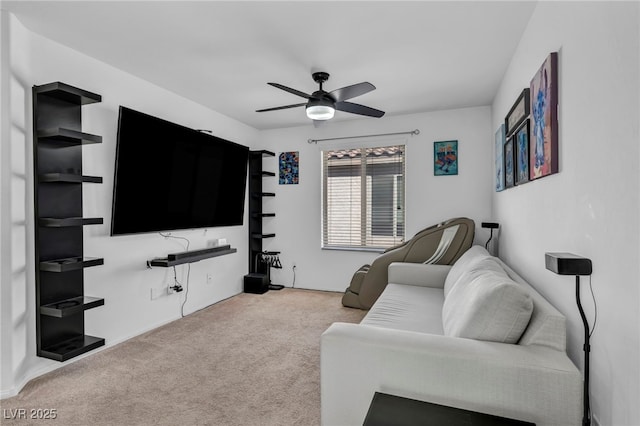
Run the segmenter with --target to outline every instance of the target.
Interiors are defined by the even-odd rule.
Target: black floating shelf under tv
[[[39,176],[39,182],[44,183],[103,183],[103,178],[101,177],[80,175],[76,174],[60,173],[47,173]]]
[[[66,272],[95,266],[104,265],[104,258],[79,257],[72,257],[70,258],[58,259],[39,262],[40,271],[57,272]]]
[[[41,349],[38,355],[47,358],[59,361],[65,361],[72,358],[95,349],[105,344],[105,339],[87,335],[80,335],[63,341],[51,346]]]
[[[85,296],[76,297],[67,299],[44,305],[40,307],[40,313],[44,315],[61,318],[83,312],[89,309],[104,305],[104,299]]]
[[[193,263],[205,259],[236,253],[238,250],[227,245],[225,246],[217,247],[171,254],[166,258],[156,258],[146,262],[153,267],[170,267],[188,263]]]
[[[86,133],[80,131],[63,128],[51,128],[49,129],[39,130],[37,134],[38,140],[42,142],[57,144],[61,146],[68,146],[89,144],[102,143],[102,136]]]
[[[103,218],[91,218],[73,217],[68,218],[39,218],[39,225],[43,227],[72,227],[77,226],[92,225],[103,224]]]
[[[43,85],[37,87],[37,93],[42,94],[61,100],[75,104],[84,105],[99,102],[101,102],[101,95],[97,94],[60,82],[55,82]]]

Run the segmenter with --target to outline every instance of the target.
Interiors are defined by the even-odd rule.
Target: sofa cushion
[[[491,257],[487,250],[483,246],[475,245],[468,249],[453,265],[444,283],[444,293],[446,297],[453,287],[461,277],[464,272],[468,270],[477,262],[486,258]]]
[[[461,285],[455,285],[445,300],[442,313],[443,317],[443,327],[445,335],[506,343],[517,343],[528,324],[533,310],[533,302],[526,290],[512,280],[504,272],[489,270],[476,272],[471,280]]]
[[[387,328],[443,335],[442,318],[442,308],[444,301],[444,296],[442,288],[437,288],[389,283],[381,295],[360,324]]]

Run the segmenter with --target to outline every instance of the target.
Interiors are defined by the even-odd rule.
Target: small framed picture
[[[505,184],[505,188],[510,188],[515,185],[514,166],[514,137],[509,137],[504,146],[504,162]]]
[[[299,151],[293,152],[282,152],[279,157],[279,185],[298,184],[299,182]]]
[[[458,175],[458,140],[451,140],[449,141],[438,141],[434,142],[434,176],[449,175]]]
[[[509,112],[505,118],[505,129],[506,137],[511,136],[518,127],[530,114],[530,88],[525,88],[521,93]]]
[[[498,192],[505,190],[504,167],[504,159],[503,161],[505,138],[505,127],[502,123],[495,134],[495,191]]]
[[[530,145],[529,149],[530,157],[530,181],[559,172],[558,143],[558,52],[552,52],[547,58],[530,83],[530,89],[532,96],[530,103],[531,116],[530,133]]]
[[[515,181],[516,186],[529,182],[529,126],[530,120],[527,119],[516,131],[514,136],[515,142],[515,168],[516,172]]]

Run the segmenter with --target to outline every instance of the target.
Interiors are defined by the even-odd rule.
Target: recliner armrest
[[[438,288],[444,288],[444,283],[452,265],[441,265],[414,263],[408,263],[394,262],[389,265],[388,270],[388,282],[390,283],[429,287]]]

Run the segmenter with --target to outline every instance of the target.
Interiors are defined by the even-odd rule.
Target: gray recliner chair
[[[342,299],[342,304],[347,307],[352,307],[362,309],[370,309],[387,285],[388,276],[387,269],[392,262],[425,263],[447,265],[453,264],[473,243],[475,227],[473,220],[466,218],[455,218],[427,228],[417,233],[414,237],[402,244],[388,249],[369,265],[364,265],[356,271]]]

